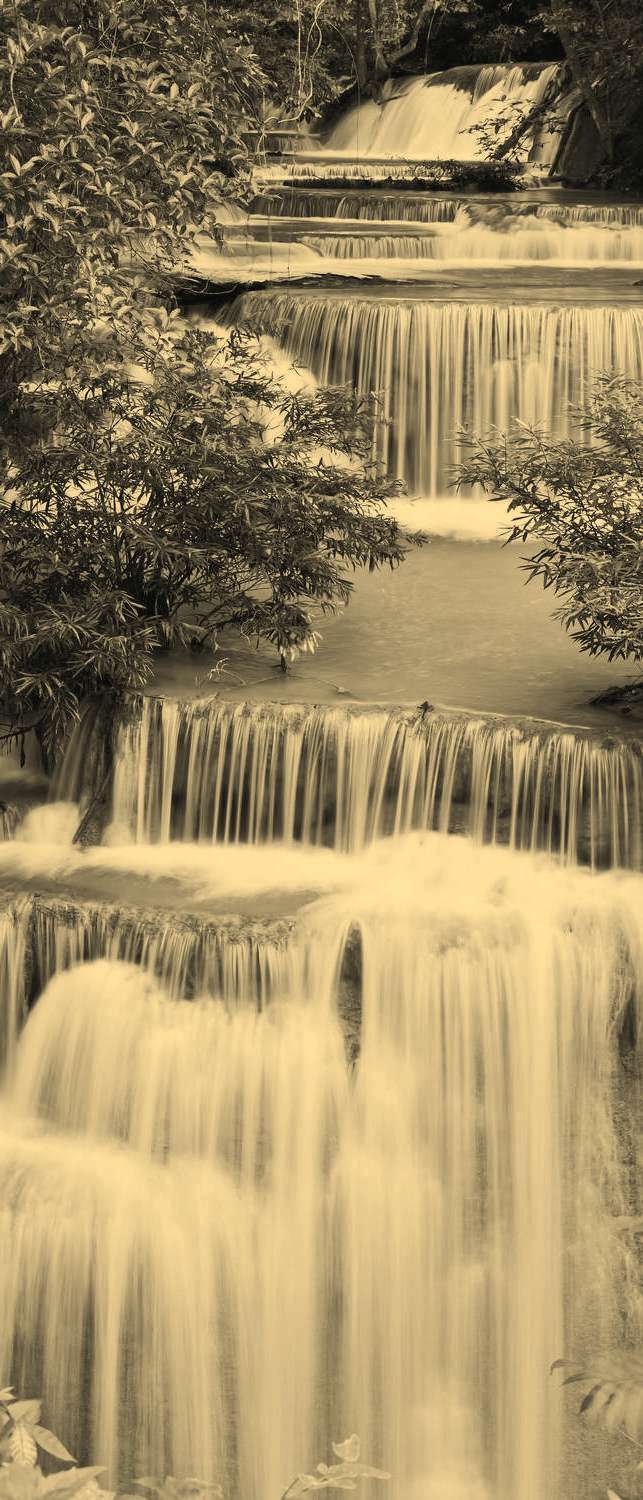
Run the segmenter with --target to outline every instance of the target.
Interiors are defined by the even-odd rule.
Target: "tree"
[[[438,70],[462,63],[540,59],[561,49],[547,37],[538,11],[543,0],[347,0],[258,0],[250,7],[241,0],[224,0],[231,30],[253,47],[273,85],[270,95],[273,111],[297,119],[316,115],[346,91],[356,89],[362,94],[378,93],[384,80],[399,73]],[[209,0],[218,10],[223,0]]]
[[[640,100],[640,87],[643,74],[643,12],[638,0],[550,0],[551,19],[544,18],[548,28],[560,38],[574,79],[596,128],[608,161],[612,162],[618,135],[627,125]]]
[[[485,438],[466,439],[472,453],[459,471],[458,484],[481,485],[493,500],[506,502],[511,517],[505,540],[536,544],[523,564],[529,579],[538,578],[564,601],[555,613],[584,652],[640,663],[643,658],[643,395],[638,386],[624,379],[601,378],[587,407],[574,413],[582,441],[557,438],[517,422],[509,435],[492,434]],[[631,697],[643,694],[643,678],[630,689]]]
[[[227,17],[183,0],[11,0],[0,16],[0,81],[4,152],[0,182],[6,224],[1,285],[0,391],[5,417],[0,455],[3,522],[0,550],[0,703],[8,737],[33,727],[51,760],[87,694],[141,686],[159,644],[215,645],[223,625],[273,643],[281,656],[316,644],[311,604],[327,610],[350,596],[344,567],[401,561],[404,536],[381,508],[389,490],[362,462],[368,450],[368,410],[339,393],[289,393],[275,377],[256,341],[222,339],[184,323],[175,304],[172,286],[197,231],[216,235],[219,204],[247,189],[252,161],[247,137],[260,114],[266,81],[252,50],[240,42],[230,49]],[[264,429],[278,418],[278,440]]]

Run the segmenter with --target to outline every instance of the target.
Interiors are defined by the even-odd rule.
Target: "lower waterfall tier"
[[[643,969],[642,915],[634,876],[589,873],[439,835],[413,835],[355,856],[299,849],[303,885],[312,859],[322,894],[279,939],[266,1008],[257,1013],[257,967],[229,958],[244,933],[222,925],[208,985],[226,998],[178,1001],[182,960],[178,929],[166,948],[129,946],[138,968],[109,956],[55,974],[30,1013],[7,1076],[2,1103],[2,1222],[0,1358],[20,1391],[43,1393],[48,1418],[77,1454],[110,1464],[112,1476],[192,1472],[221,1483],[231,1500],[278,1500],[293,1477],[329,1455],[330,1441],[358,1431],[366,1459],[390,1471],[392,1500],[539,1500],[589,1493],[602,1459],[591,1438],[584,1472],[567,1452],[561,1477],[561,1395],[548,1373],[551,1360],[571,1350],[577,1357],[640,1331],[631,1236],[627,1233],[636,1145],[625,1102],[633,1085]],[[40,978],[126,931],[126,914],[80,913],[62,901],[29,917]],[[359,986],[359,1047],[351,1067],[340,1017],[347,958]],[[268,886],[280,877],[277,850],[273,871],[250,877]],[[257,851],[247,848],[238,855],[250,873]],[[159,989],[150,969],[163,973],[170,994]],[[130,936],[144,928],[131,913]]]

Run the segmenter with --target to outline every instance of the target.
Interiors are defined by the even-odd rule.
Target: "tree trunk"
[[[355,59],[358,87],[362,92],[366,90],[368,84],[369,74],[367,59],[364,19],[364,0],[355,0],[354,8],[356,45],[355,46]]]
[[[551,0],[552,17],[569,63],[573,78],[583,97],[585,104],[594,123],[608,160],[612,162],[614,151],[614,135],[611,123],[609,101],[609,88],[606,99],[602,97],[601,91],[595,87],[595,80],[589,70],[583,55],[582,45],[578,49],[573,31],[567,26],[555,0]],[[584,34],[586,46],[587,29]],[[592,24],[588,17],[588,28]]]

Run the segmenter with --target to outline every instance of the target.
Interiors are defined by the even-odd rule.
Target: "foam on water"
[[[330,855],[337,874],[290,939],[308,957],[305,994],[274,994],[266,1012],[257,1016],[241,984],[228,1001],[172,1002],[142,970],[115,961],[86,964],[54,977],[32,1013],[19,1044],[3,1100],[1,1167],[0,1355],[22,1389],[43,1391],[50,1419],[76,1451],[91,1451],[117,1474],[194,1470],[253,1500],[279,1492],[328,1445],[328,1433],[360,1430],[365,1453],[393,1472],[389,1494],[458,1496],[466,1482],[474,1494],[535,1500],[558,1493],[559,1397],[546,1372],[560,1350],[637,1329],[632,1264],[618,1226],[628,1202],[613,1101],[619,1038],[643,964],[642,913],[633,877],[596,876],[441,835],[407,837],[356,856]],[[336,1005],[343,952],[357,928],[361,955],[359,1062],[348,1071]]]

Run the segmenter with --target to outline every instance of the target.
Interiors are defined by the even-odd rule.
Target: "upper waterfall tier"
[[[564,436],[571,432],[570,403],[583,404],[595,375],[605,371],[639,381],[643,375],[643,313],[637,307],[546,305],[443,302],[382,291],[347,295],[337,292],[261,292],[245,295],[234,305],[232,316],[280,339],[295,362],[307,364],[324,385],[352,385],[362,396],[375,391],[381,394],[381,418],[375,429],[374,457],[414,495],[445,495],[461,452],[458,434],[463,427],[481,436],[493,426],[505,431],[515,417]]]
[[[566,860],[637,867],[641,863],[642,766],[639,748],[633,743],[597,743],[590,736],[550,727],[468,717],[461,713],[339,709],[145,698],[121,729],[117,744],[112,817],[120,835],[145,843],[175,839],[259,843],[278,839],[357,850],[382,835],[432,828],[470,832],[476,839],[559,852]],[[83,789],[77,780],[64,793],[77,801]]]
[[[504,117],[507,121],[507,132],[544,101],[560,73],[560,64],[527,64],[453,68],[439,74],[392,80],[384,86],[381,104],[370,100],[348,111],[334,126],[324,141],[325,153],[341,152],[352,158],[388,156],[432,160],[484,160],[490,152],[480,127],[493,128]],[[529,136],[526,149],[530,161],[552,163],[561,129],[553,127],[540,129],[536,126]]]

